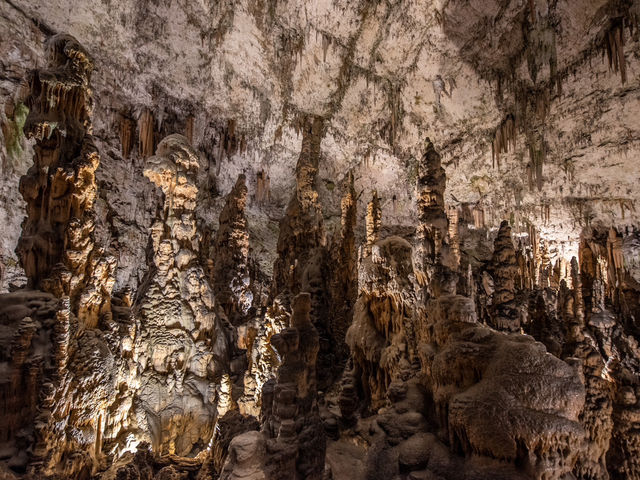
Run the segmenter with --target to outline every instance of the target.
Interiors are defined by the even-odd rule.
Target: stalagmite
[[[273,293],[274,297],[282,292],[297,294],[301,289],[304,271],[311,259],[324,245],[324,231],[322,214],[318,200],[318,194],[315,188],[315,184],[320,156],[320,141],[322,137],[323,124],[322,119],[316,117],[307,120],[303,128],[302,148],[296,167],[296,192],[289,203],[280,227],[280,232],[278,240],[278,258],[274,266],[274,278]]]
[[[27,204],[27,214],[17,251],[31,287],[45,290],[59,297],[70,296],[73,311],[86,326],[95,327],[101,315],[109,311],[109,297],[113,282],[112,276],[115,268],[115,259],[104,254],[95,244],[93,210],[97,192],[95,172],[101,161],[91,133],[91,103],[89,83],[94,64],[87,53],[72,36],[60,35],[49,40],[51,55],[49,70],[34,71],[30,80],[32,93],[27,102],[29,113],[25,125],[26,135],[36,140],[34,164],[20,182],[20,190]]]
[[[637,121],[640,1],[363,1],[134,2],[73,0],[0,2],[0,480],[640,480],[640,190],[636,188],[640,127]],[[57,31],[72,30],[84,44]]]
[[[111,293],[114,281],[115,260],[96,246],[94,235],[94,205],[97,194],[96,170],[101,162],[92,135],[90,78],[94,63],[86,50],[71,36],[59,33],[48,40],[49,64],[45,69],[34,71],[30,77],[29,115],[25,124],[25,133],[36,140],[34,164],[21,180],[20,189],[27,203],[27,216],[17,250],[32,288],[0,296],[0,315],[4,328],[15,332],[7,352],[12,367],[7,372],[8,383],[3,381],[0,394],[7,411],[0,423],[0,437],[6,440],[13,438],[7,431],[20,432],[14,464],[28,474],[40,477],[76,478],[98,470],[109,454],[104,447],[120,433],[131,395],[126,389],[131,362],[120,354],[123,346],[130,339],[131,321],[112,309]],[[112,420],[108,426],[101,421],[108,414]]]
[[[441,158],[431,142],[427,137],[426,142],[426,150],[418,165],[417,195],[418,224],[416,234],[417,243],[416,254],[416,265],[420,282],[430,282],[440,268],[456,268],[455,260],[449,249],[448,242],[449,223],[446,213],[444,202],[444,193],[446,185],[446,179],[445,172],[441,165]]]
[[[213,273],[213,287],[215,296],[218,303],[223,309],[227,317],[234,325],[245,320],[253,301],[253,295],[250,288],[249,263],[249,238],[247,222],[245,211],[247,196],[246,178],[242,173],[238,178],[235,185],[227,197],[225,205],[220,215],[219,226],[214,243],[215,253]]]
[[[494,280],[495,290],[493,294],[492,306],[494,311],[489,324],[498,330],[519,331],[520,323],[515,303],[515,282],[517,274],[517,264],[515,251],[511,237],[511,229],[509,224],[506,220],[501,223],[494,245],[494,250],[492,260],[492,275]]]
[[[197,155],[185,137],[175,134],[167,137],[159,143],[156,154],[147,160],[144,173],[164,193],[164,209],[151,229],[151,239],[153,268],[149,270],[146,286],[141,292],[135,307],[141,319],[140,331],[136,341],[139,382],[134,403],[134,415],[138,425],[145,433],[144,440],[151,444],[154,452],[165,454],[192,455],[202,450],[212,436],[216,418],[234,407],[240,392],[235,386],[242,383],[240,372],[230,370],[233,340],[233,332],[222,311],[216,311],[213,292],[199,259],[199,237],[196,227],[195,209],[198,190],[195,181],[199,167]]]
[[[380,200],[375,190],[372,194],[372,200],[367,204],[366,223],[366,236],[365,255],[370,255],[372,246],[379,240],[382,212],[381,213]]]
[[[283,360],[274,383],[269,388],[269,400],[263,400],[263,428],[267,436],[267,455],[266,468],[269,473],[269,478],[282,480],[297,479],[321,480],[324,470],[324,460],[326,440],[318,412],[316,374],[316,361],[319,349],[319,335],[310,320],[311,300],[309,293],[301,293],[294,298],[292,306],[291,326],[273,337],[271,341]]]
[[[459,225],[459,212],[457,208],[453,207],[449,207],[447,210],[447,216],[449,224],[448,235],[450,240],[451,250],[456,269],[460,263],[460,259],[461,255],[460,250]]]
[[[331,260],[333,265],[340,265],[340,268],[333,268],[330,283],[330,292],[331,298],[329,316],[329,330],[331,334],[335,353],[333,370],[336,377],[343,371],[349,352],[344,339],[353,315],[353,309],[357,296],[357,258],[355,242],[355,229],[357,221],[357,199],[353,174],[350,172],[346,180],[345,192],[341,201],[341,225],[332,242],[330,249]]]

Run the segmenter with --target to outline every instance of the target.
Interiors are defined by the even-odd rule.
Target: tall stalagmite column
[[[416,235],[415,263],[417,280],[424,287],[428,286],[426,293],[433,295],[438,295],[444,290],[455,291],[456,276],[454,272],[458,266],[448,244],[449,223],[444,204],[444,194],[446,186],[446,178],[445,171],[441,165],[441,159],[432,142],[427,137],[426,142],[426,150],[418,165],[417,196],[418,223]]]
[[[444,193],[446,186],[446,176],[441,164],[440,156],[436,151],[432,142],[427,137],[426,142],[426,151],[418,165],[418,223],[417,237],[423,249],[423,254],[426,261],[435,262],[436,258],[440,253],[443,242],[446,238],[448,231],[448,221],[445,210],[444,199]]]
[[[357,257],[355,245],[355,227],[357,220],[357,202],[353,174],[348,173],[346,191],[341,202],[341,227],[332,244],[331,251],[331,259],[332,265],[340,267],[331,269],[331,278],[330,285],[331,301],[329,319],[329,330],[332,336],[336,356],[333,368],[336,376],[340,373],[349,354],[348,348],[345,342],[345,336],[353,315],[353,307],[357,298]]]
[[[320,156],[320,144],[324,128],[322,119],[317,116],[312,119],[306,119],[303,128],[303,136],[301,152],[296,167],[296,192],[288,204],[284,217],[280,224],[280,230],[277,247],[278,257],[274,265],[274,280],[272,292],[273,298],[282,293],[288,296],[295,295],[301,291],[305,269],[312,259],[325,245],[324,235],[323,218],[315,186]]]
[[[382,216],[382,213],[380,205],[380,199],[377,194],[377,191],[373,191],[371,200],[367,205],[367,210],[365,222],[366,234],[366,243],[364,249],[365,250],[364,255],[367,256],[371,254],[372,246],[379,240]]]
[[[31,93],[26,102],[29,112],[24,128],[26,135],[36,140],[34,162],[20,182],[20,190],[27,204],[27,216],[23,224],[23,232],[16,250],[31,287],[41,289],[60,297],[70,296],[72,310],[87,326],[96,327],[100,315],[109,311],[115,259],[104,255],[94,242],[94,213],[93,208],[97,190],[95,172],[101,162],[92,135],[91,113],[93,104],[89,82],[93,68],[93,61],[84,48],[70,35],[58,34],[48,41],[49,63],[47,68],[34,71],[29,80]]]
[[[140,428],[146,432],[155,452],[184,455],[195,454],[204,447],[212,436],[216,417],[233,408],[239,392],[234,392],[233,385],[239,381],[241,372],[230,372],[230,356],[233,331],[230,325],[225,325],[215,309],[213,293],[200,261],[200,241],[196,226],[195,210],[197,193],[196,178],[198,167],[198,156],[183,135],[170,135],[159,143],[156,155],[147,159],[144,174],[164,192],[164,210],[151,229],[152,265],[136,306],[141,318],[141,328],[138,340],[138,383],[135,417]]]
[[[319,348],[319,335],[310,320],[311,300],[309,294],[303,293],[293,299],[292,309],[291,326],[273,337],[271,342],[283,359],[275,382],[267,386],[263,401],[264,430],[269,438],[267,444],[269,478],[276,480],[320,480],[324,471],[326,440],[317,405],[316,364]]]
[[[320,336],[319,375],[318,382],[322,389],[328,385],[335,355],[328,319],[330,302],[328,261],[329,253],[327,248],[323,223],[323,216],[315,185],[321,153],[320,146],[324,131],[324,120],[318,116],[304,119],[302,146],[296,167],[296,191],[288,205],[284,217],[281,222],[277,247],[278,257],[274,265],[274,275],[271,294],[276,301],[287,309],[295,295],[301,292],[308,292],[311,297],[311,319]]]
[[[238,178],[235,185],[227,197],[225,205],[220,214],[219,225],[215,240],[215,254],[213,272],[213,287],[217,302],[223,309],[229,320],[235,325],[244,320],[253,301],[253,296],[250,289],[249,256],[249,238],[247,222],[245,211],[247,196],[246,178],[242,173]]]
[[[499,330],[518,331],[520,324],[515,303],[515,284],[518,271],[515,250],[511,237],[511,229],[507,220],[501,223],[499,231],[494,243],[494,251],[492,259],[492,271],[495,289],[493,295],[493,310],[490,320],[491,326]]]

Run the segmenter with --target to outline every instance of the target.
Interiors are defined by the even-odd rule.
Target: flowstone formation
[[[233,331],[223,314],[216,311],[213,292],[199,259],[199,234],[196,228],[195,211],[197,191],[195,180],[198,168],[198,157],[184,136],[174,134],[162,140],[153,156],[146,161],[145,175],[164,192],[164,209],[151,230],[152,265],[148,274],[147,284],[135,306],[140,319],[140,329],[136,341],[138,371],[136,379],[137,386],[133,415],[142,436],[158,454],[193,455],[204,449],[212,436],[216,418],[232,408],[238,395],[233,390],[232,353],[231,343]]]

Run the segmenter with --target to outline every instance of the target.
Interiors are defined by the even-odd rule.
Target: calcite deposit
[[[14,480],[640,480],[640,167],[640,2],[636,0],[403,0],[382,2],[366,0],[107,0],[4,0],[0,10],[0,479]]]

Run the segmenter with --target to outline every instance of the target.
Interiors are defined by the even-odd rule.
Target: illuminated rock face
[[[135,327],[126,304],[117,298],[113,309],[111,293],[114,282],[115,259],[96,246],[94,236],[94,206],[97,190],[95,171],[101,163],[91,135],[91,92],[89,82],[94,63],[81,45],[70,35],[55,35],[48,41],[49,63],[45,69],[34,71],[29,80],[30,94],[26,101],[29,109],[24,132],[35,140],[34,163],[20,181],[20,189],[27,203],[27,212],[17,250],[28,279],[29,288],[0,296],[4,347],[2,395],[4,408],[2,425],[3,441],[9,444],[10,463],[17,471],[37,475],[70,477],[86,476],[101,470],[113,456],[114,440],[126,426],[131,397],[129,387],[133,372],[130,357]]]
[[[164,196],[164,208],[152,229],[150,242],[153,254],[147,288],[143,290],[136,306],[140,319],[140,330],[136,342],[138,373],[134,415],[140,429],[155,452],[162,454],[177,454],[183,456],[203,450],[212,436],[216,418],[232,407],[234,403],[230,372],[230,332],[225,329],[222,318],[216,313],[212,289],[199,262],[199,240],[194,212],[197,194],[195,180],[198,168],[198,157],[184,136],[172,135],[160,141],[155,155],[146,160],[145,176],[162,189]]]
[[[0,478],[376,480],[457,479],[615,480],[640,478],[640,276],[637,196],[639,9],[638,1],[544,2],[539,0],[359,2],[302,0],[218,2],[24,0],[0,3],[0,331]]]
[[[71,300],[71,308],[84,324],[95,328],[101,314],[108,312],[116,259],[107,256],[95,245],[93,212],[97,189],[95,176],[100,160],[92,135],[91,113],[92,101],[89,82],[94,65],[93,61],[81,45],[70,35],[57,35],[48,41],[50,63],[47,69],[34,71],[29,79],[31,92],[25,103],[30,110],[24,126],[26,136],[35,139],[34,164],[20,180],[20,191],[27,204],[27,217],[16,250],[26,274],[30,287],[43,289],[59,297],[68,296]]]

